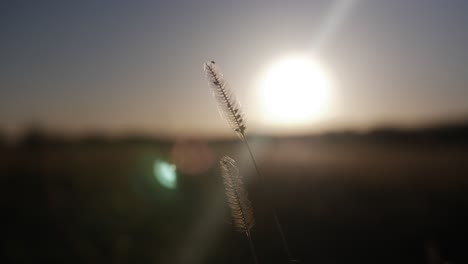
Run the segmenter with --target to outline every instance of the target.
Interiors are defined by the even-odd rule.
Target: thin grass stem
[[[255,247],[254,246],[254,245],[251,235],[250,231],[248,231],[247,230],[246,235],[248,239],[250,248],[254,261],[255,264],[258,264],[258,260]]]
[[[278,215],[275,207],[273,205],[272,207],[272,211],[276,227],[279,233],[282,243],[284,249],[289,259],[290,263],[296,263],[298,262],[294,259],[292,255],[282,227],[280,223]],[[242,135],[242,141],[244,142],[254,166],[257,174],[259,178],[263,179],[263,176],[262,176],[257,164],[256,160],[251,149],[247,139],[243,133]]]

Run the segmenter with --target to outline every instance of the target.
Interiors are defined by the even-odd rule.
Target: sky
[[[16,134],[30,126],[39,124],[51,130],[69,133],[85,133],[99,131],[110,133],[140,132],[157,135],[223,135],[231,132],[220,118],[203,70],[204,61],[215,60],[242,104],[247,117],[247,128],[250,133],[287,133],[344,129],[360,129],[382,125],[416,125],[434,121],[468,116],[468,29],[468,1],[402,1],[341,0],[335,1],[230,1],[226,0],[206,1],[1,1],[0,8],[0,130]],[[306,54],[314,57],[330,74],[333,84],[333,95],[328,116],[319,122],[306,122],[297,127],[270,126],[259,113],[260,101],[257,90],[260,76],[276,59],[289,54]]]

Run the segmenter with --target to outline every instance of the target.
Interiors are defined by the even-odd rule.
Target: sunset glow
[[[260,96],[262,105],[262,113],[264,118],[270,123],[278,125],[299,125],[323,119],[327,113],[331,96],[331,90],[329,77],[323,68],[314,60],[305,56],[292,56],[280,59],[271,65],[264,75],[262,76]]]

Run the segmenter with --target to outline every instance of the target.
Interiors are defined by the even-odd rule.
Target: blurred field
[[[234,232],[226,206],[222,183],[218,174],[217,161],[222,154],[229,154],[239,160],[247,177],[255,177],[242,146],[235,141],[213,141],[193,140],[172,142],[137,139],[129,140],[114,140],[92,139],[73,141],[47,139],[32,135],[16,146],[1,144],[0,160],[2,219],[2,263],[253,263],[243,235]],[[468,129],[464,126],[415,131],[382,130],[367,134],[342,133],[319,136],[288,138],[253,137],[251,141],[265,179],[261,183],[253,179],[249,187],[257,221],[253,234],[261,263],[287,263],[264,201],[276,204],[294,254],[305,263],[442,263],[442,259],[456,263],[468,263]],[[152,163],[159,158],[177,164],[178,184],[175,190],[166,189],[155,180]]]

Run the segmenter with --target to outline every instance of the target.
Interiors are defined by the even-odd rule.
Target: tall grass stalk
[[[213,90],[215,99],[217,100],[218,105],[221,115],[244,143],[248,151],[255,168],[257,175],[260,180],[264,180],[256,161],[245,134],[246,126],[244,115],[240,106],[241,105],[233,93],[229,88],[225,80],[223,75],[213,60],[209,62],[205,63],[204,67],[209,83]],[[279,233],[283,248],[289,259],[290,263],[297,263],[297,260],[294,259],[292,255],[281,224],[275,207],[271,206],[276,228]]]
[[[257,254],[252,240],[251,231],[254,224],[254,216],[250,200],[248,199],[248,195],[237,167],[235,160],[225,155],[220,161],[220,165],[227,198],[233,220],[238,231],[245,234],[248,240],[250,248],[255,264],[258,264]]]

